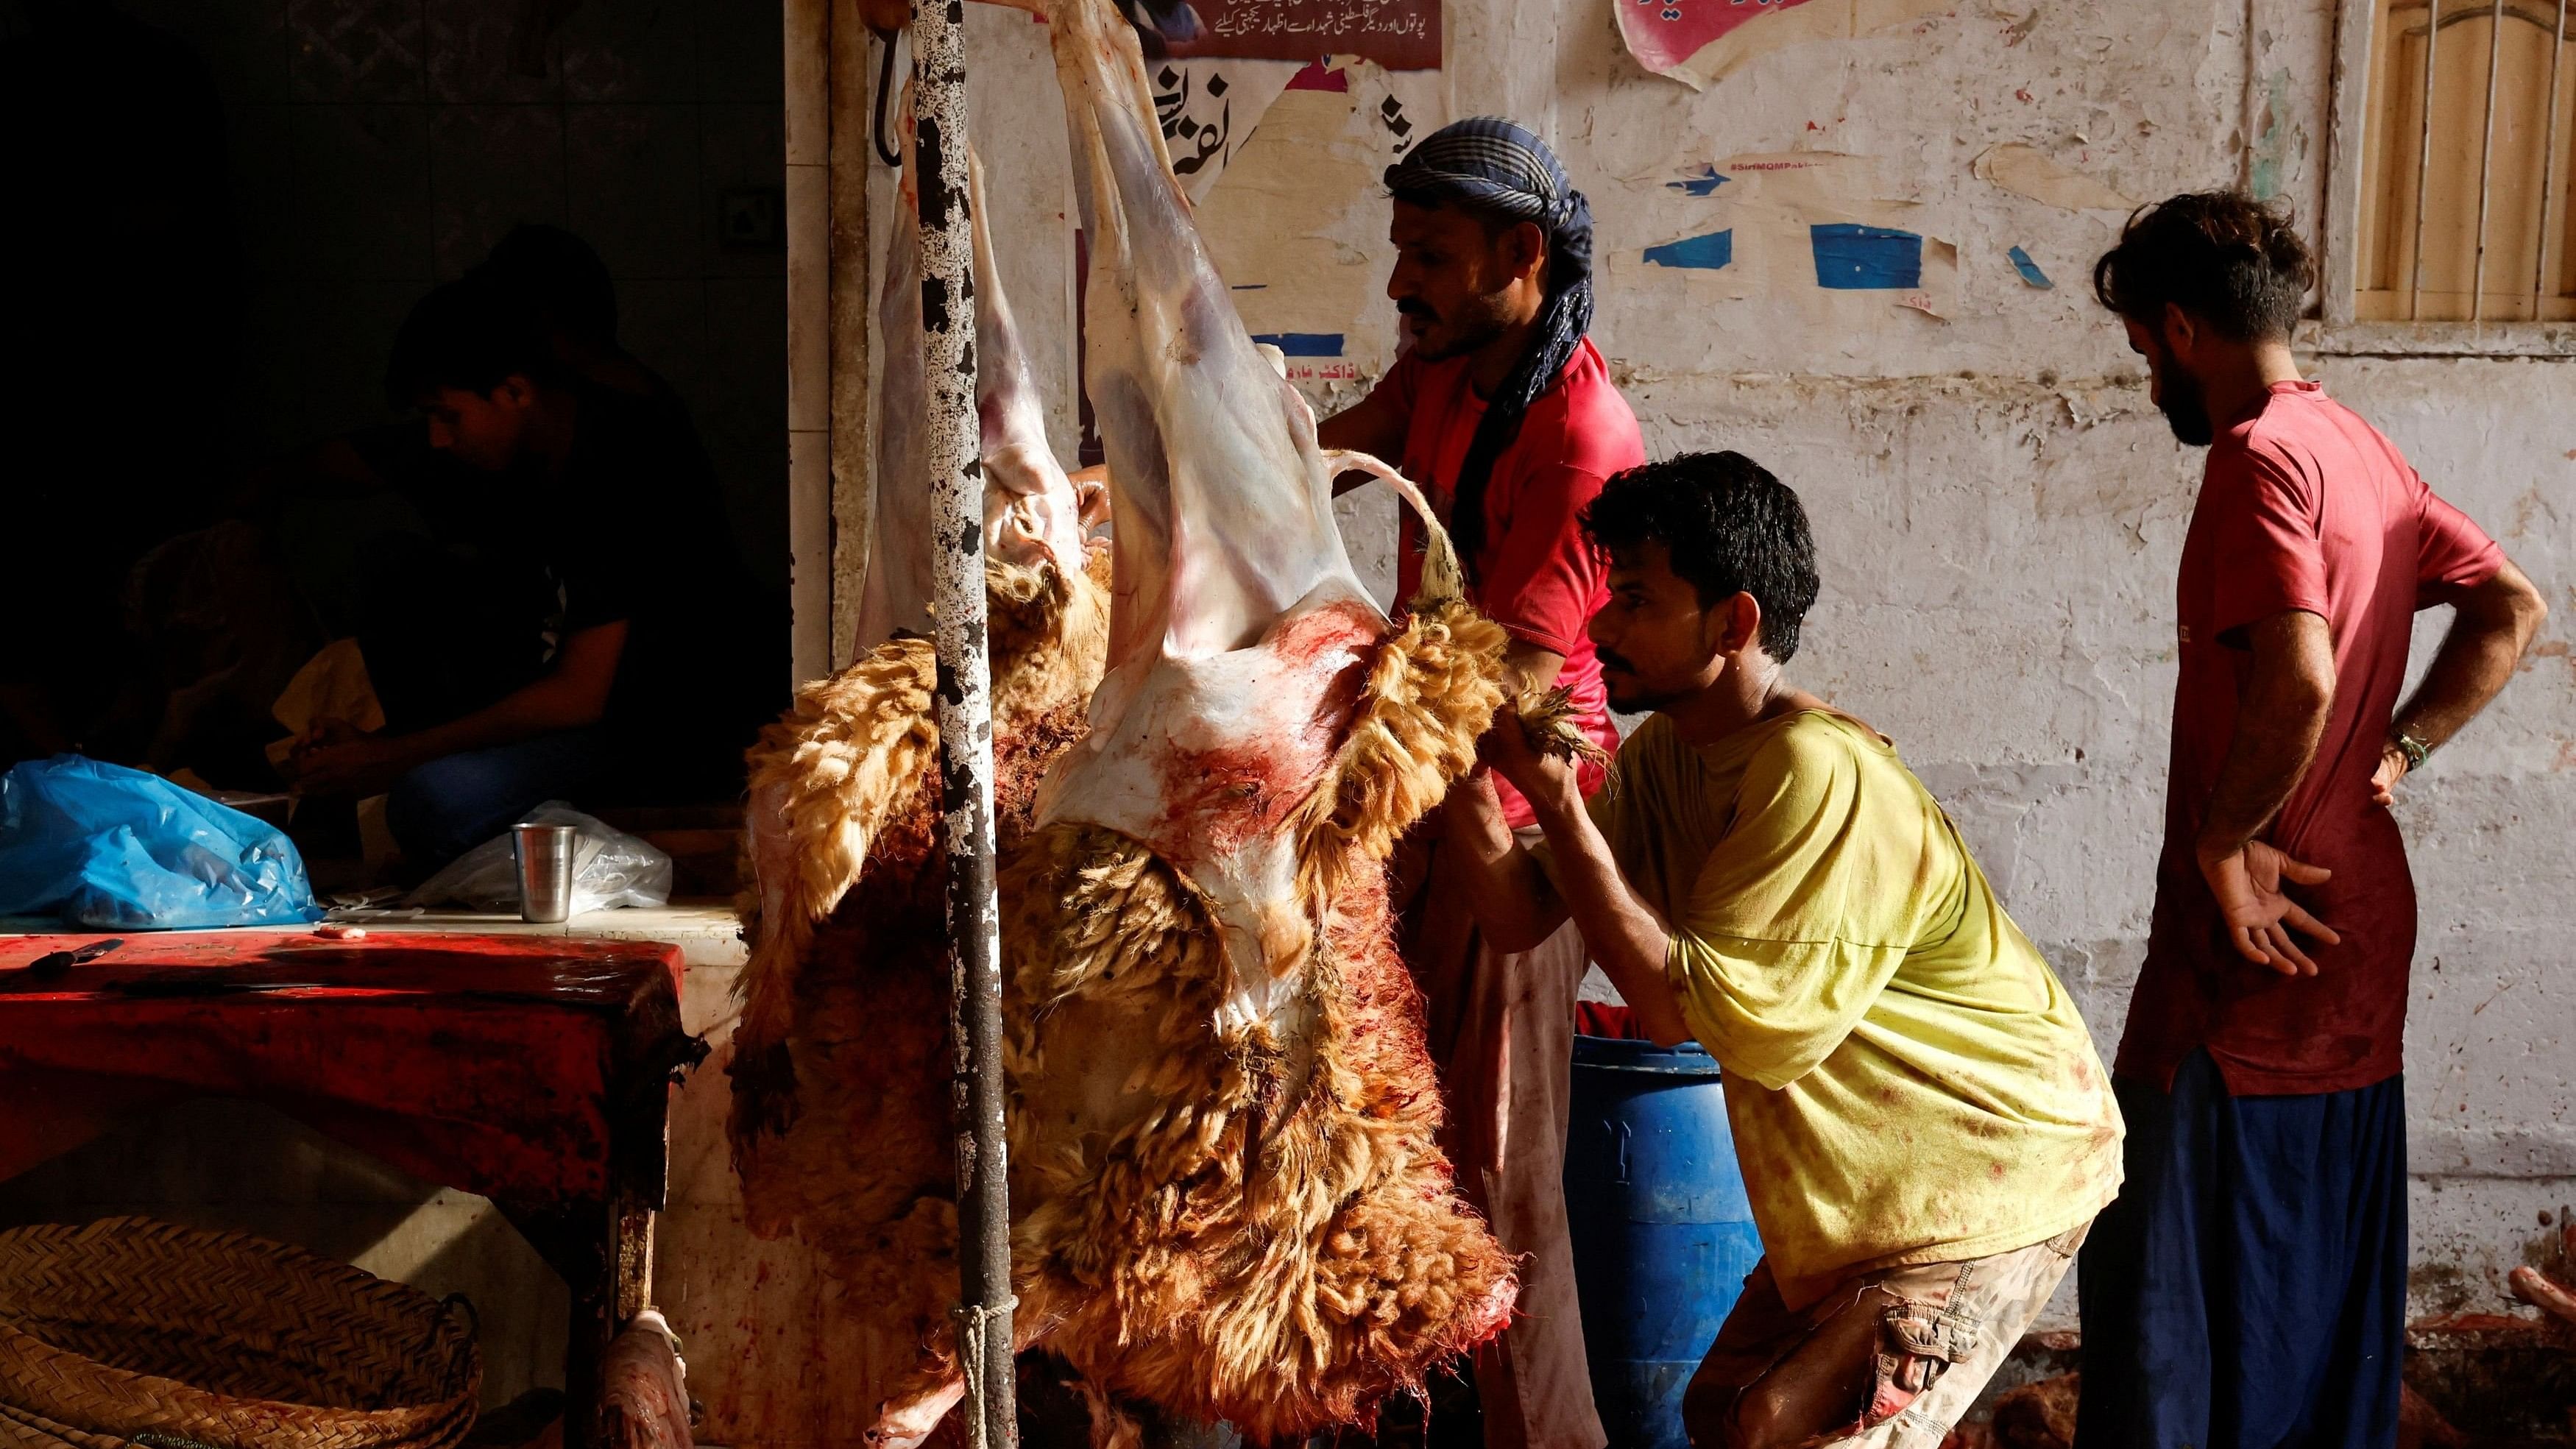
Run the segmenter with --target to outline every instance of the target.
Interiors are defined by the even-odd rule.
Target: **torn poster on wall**
[[[1392,363],[1399,331],[1384,289],[1392,259],[1386,233],[1390,218],[1382,181],[1384,170],[1445,120],[1439,71],[1393,71],[1366,61],[1339,59],[1284,94],[1199,212],[1200,229],[1250,331],[1283,347],[1289,376],[1322,411],[1345,404]]]
[[[1208,57],[1306,62],[1327,54],[1355,56],[1392,70],[1436,69],[1441,63],[1440,0],[1117,0],[1135,27],[1150,63],[1155,58],[1194,59]]]
[[[1652,265],[1688,269],[1719,270],[1731,265],[1733,258],[1733,233],[1731,229],[1722,229],[1643,249],[1643,260]]]
[[[2007,256],[2017,273],[2027,285],[2040,290],[2053,290],[2055,284],[2023,246],[2015,245],[2009,249]]]
[[[1165,60],[1147,62],[1153,98],[1175,172],[1193,202],[1203,202],[1237,150],[1281,94],[1308,68],[1294,61],[1225,59]]]
[[[1849,223],[1810,223],[1809,238],[1818,288],[1849,291],[1893,290],[1911,292],[1921,289],[1924,267],[1924,237],[1909,230]]]
[[[1620,32],[1630,52],[1646,69],[1701,89],[1758,55],[1806,42],[1856,38],[1951,10],[1955,0],[1614,0]]]
[[[1289,377],[1322,413],[1339,410],[1392,364],[1399,333],[1385,286],[1393,258],[1386,237],[1390,216],[1382,181],[1385,169],[1446,120],[1440,71],[1390,70],[1364,60],[1336,60],[1324,73],[1285,93],[1200,212],[1201,233],[1235,292],[1234,301],[1252,333],[1280,337]]]
[[[2050,206],[2073,211],[2090,210],[2131,211],[2136,203],[2100,179],[2060,163],[2035,147],[2019,143],[2003,143],[1989,147],[1972,162],[1972,175],[2004,190]]]
[[[1439,0],[1118,0],[1142,41],[1158,116],[1179,177],[1194,203],[1206,201],[1224,168],[1282,93],[1298,85],[1348,92],[1342,68],[1359,61],[1385,72],[1418,74],[1435,71],[1440,61]],[[1379,120],[1399,139],[1420,134],[1403,101],[1389,96]]]
[[[1957,250],[1951,242],[1929,233],[1922,203],[1886,194],[1872,158],[1836,153],[1804,152],[1742,156],[1685,166],[1652,206],[1659,219],[1688,219],[1682,235],[1641,248],[1633,264],[1617,253],[1610,258],[1610,275],[1667,294],[1674,282],[1647,280],[1679,273],[1690,302],[1766,297],[1802,323],[1864,328],[1888,316],[1887,304],[1939,319],[1953,315],[1958,293]]]

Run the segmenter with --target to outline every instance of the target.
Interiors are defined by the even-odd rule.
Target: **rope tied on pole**
[[[962,1402],[967,1449],[993,1449],[1007,1441],[993,1438],[986,1414],[987,1406],[984,1395],[976,1390],[985,1380],[987,1335],[997,1323],[1006,1328],[1019,1302],[1015,1294],[994,1305],[957,1305],[949,1311],[958,1324],[957,1337],[960,1370],[970,1390]]]

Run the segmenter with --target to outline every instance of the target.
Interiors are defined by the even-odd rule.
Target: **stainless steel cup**
[[[569,917],[577,828],[567,824],[519,824],[512,828],[522,920],[533,923],[561,923]]]

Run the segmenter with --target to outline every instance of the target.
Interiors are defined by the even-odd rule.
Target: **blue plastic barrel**
[[[1596,1403],[1611,1444],[1639,1449],[1687,1449],[1680,1409],[1685,1388],[1761,1252],[1727,1119],[1717,1064],[1697,1043],[1667,1049],[1648,1042],[1578,1036],[1575,1041],[1564,1183],[1585,1342]]]

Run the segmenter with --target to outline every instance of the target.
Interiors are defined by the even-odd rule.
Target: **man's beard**
[[[1609,651],[1596,649],[1596,658],[1604,669],[1603,681],[1609,709],[1614,713],[1629,715],[1658,711],[1680,699],[1683,695],[1670,691],[1651,691],[1638,688],[1633,682],[1636,678],[1633,667],[1621,657]],[[1631,692],[1622,693],[1620,685],[1614,682],[1609,672],[1614,667],[1626,672]]]
[[[1426,362],[1442,361],[1472,353],[1482,348],[1502,334],[1504,327],[1497,308],[1482,305],[1483,298],[1457,318],[1452,337],[1435,347],[1422,337],[1416,336],[1413,345],[1415,353]],[[1398,302],[1399,314],[1408,317],[1421,316],[1437,327],[1441,319],[1427,307],[1418,303]]]
[[[2156,370],[2160,396],[2158,404],[2176,438],[2187,447],[2207,447],[2214,441],[2215,430],[2204,403],[2200,382],[2165,351],[2151,360]]]
[[[1634,694],[1623,694],[1615,690],[1608,690],[1606,700],[1608,709],[1613,713],[1621,715],[1635,715],[1661,711],[1677,701],[1682,696],[1670,693],[1641,692]]]

